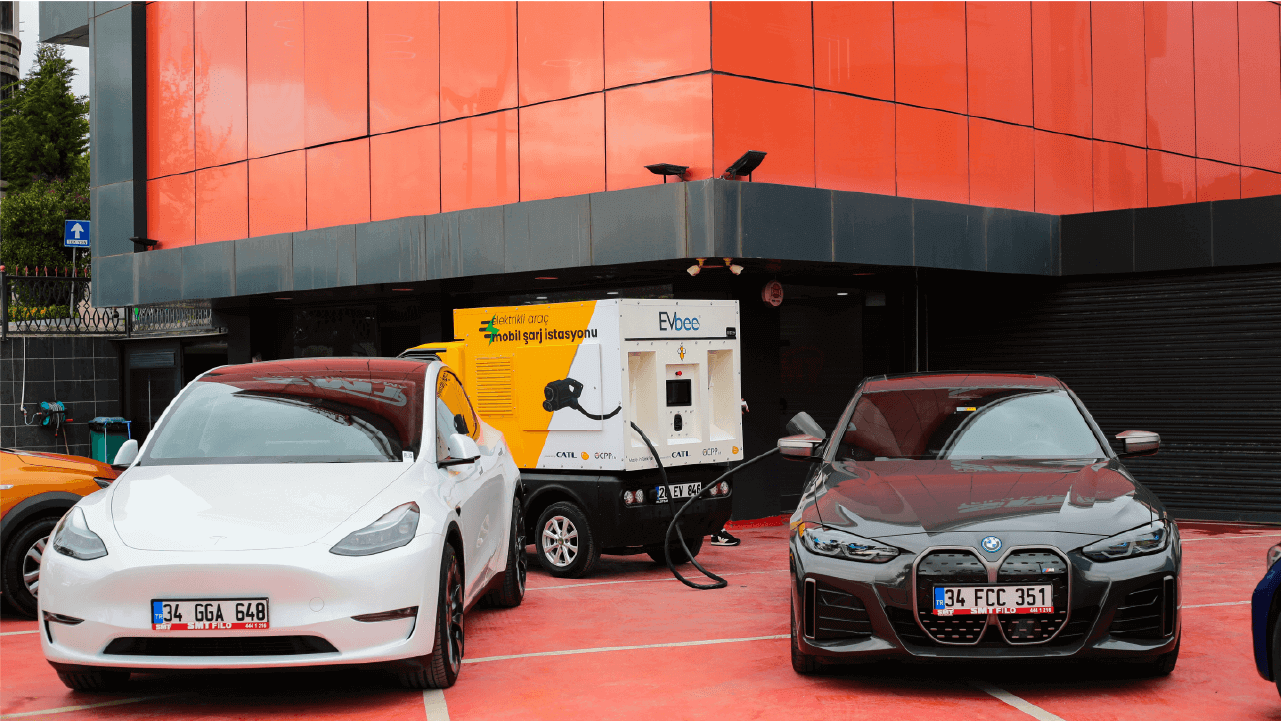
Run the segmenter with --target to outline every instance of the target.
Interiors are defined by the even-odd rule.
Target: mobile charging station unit
[[[644,552],[664,564],[664,538],[678,503],[727,470],[725,464],[743,459],[738,301],[617,299],[536,305],[454,310],[455,341],[422,345],[401,353],[402,357],[437,356],[460,377],[479,416],[503,433],[522,475],[527,536],[536,546],[541,565],[555,577],[577,577],[588,574],[601,554],[629,555]],[[704,536],[721,529],[731,514],[732,482],[727,479],[708,491],[682,515],[680,525],[692,554],[698,554]],[[662,486],[653,454],[633,424],[645,433],[667,471],[668,483]],[[677,543],[672,558],[688,559]]]

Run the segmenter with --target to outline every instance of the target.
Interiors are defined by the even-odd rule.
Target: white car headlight
[[[81,508],[75,507],[64,516],[64,517],[55,529],[52,544],[56,552],[81,560],[91,560],[108,555],[105,545],[100,537],[89,528]]]
[[[363,529],[351,533],[330,549],[331,553],[348,556],[358,556],[371,555],[407,545],[415,536],[420,514],[419,508],[416,503],[410,502],[397,507]]]
[[[811,552],[821,555],[849,560],[872,563],[884,563],[896,557],[901,552],[898,548],[886,545],[842,531],[807,524],[802,530],[800,536],[802,544]]]
[[[1170,530],[1166,521],[1156,521],[1113,536],[1084,547],[1081,552],[1090,559],[1103,562],[1156,553],[1165,550],[1169,544]]]

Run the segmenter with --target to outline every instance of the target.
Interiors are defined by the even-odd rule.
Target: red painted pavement
[[[935,718],[1027,719],[1032,717],[972,687],[966,679],[977,673],[987,681],[1069,721],[1157,718],[1167,721],[1203,719],[1281,719],[1281,703],[1274,686],[1259,679],[1251,662],[1248,605],[1195,608],[1201,604],[1246,601],[1263,572],[1264,551],[1281,540],[1281,527],[1181,523],[1185,555],[1183,647],[1179,665],[1169,678],[1157,680],[1118,679],[1093,669],[1067,668],[1023,672],[994,668],[883,665],[813,678],[797,676],[790,668],[787,639],[484,661],[494,656],[607,647],[781,635],[788,633],[785,526],[736,529],[744,544],[734,548],[705,547],[699,559],[731,583],[720,591],[688,590],[646,557],[605,557],[593,578],[561,581],[533,569],[525,602],[518,610],[474,610],[467,618],[467,663],[458,684],[445,692],[451,719],[678,718],[777,718],[824,714],[850,719]],[[42,658],[36,633],[0,637],[0,715],[155,696],[141,702],[43,716],[58,719],[423,719],[423,694],[396,688],[391,678],[375,670],[135,677],[125,694],[82,695],[65,689]],[[7,615],[0,619],[0,633],[35,629],[37,624]]]

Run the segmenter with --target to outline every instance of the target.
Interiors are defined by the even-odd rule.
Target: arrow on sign
[[[76,223],[72,226],[71,231],[77,240],[80,239],[80,234],[85,231],[79,223]]]

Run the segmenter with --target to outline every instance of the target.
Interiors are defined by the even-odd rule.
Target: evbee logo
[[[659,312],[659,331],[695,331],[699,330],[699,319],[696,317],[681,317],[677,313]]]

